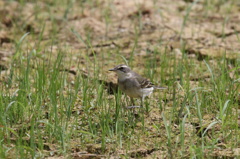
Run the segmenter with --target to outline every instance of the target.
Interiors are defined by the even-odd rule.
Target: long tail
[[[167,87],[154,86],[154,89],[167,89]]]

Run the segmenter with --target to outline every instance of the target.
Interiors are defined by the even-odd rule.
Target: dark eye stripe
[[[126,73],[130,71],[131,70],[126,67],[121,67],[123,66],[117,68],[117,69],[122,72]]]

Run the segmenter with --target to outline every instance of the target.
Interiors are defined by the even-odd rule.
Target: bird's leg
[[[144,95],[141,99],[141,107],[143,107],[144,103],[144,97],[145,99]]]
[[[129,106],[127,107],[128,109],[135,108],[139,108],[141,106],[135,106],[134,99],[132,98],[130,98],[132,105],[133,106]]]
[[[135,105],[134,100],[135,99],[131,98],[130,99],[133,107]]]
[[[145,101],[145,97],[144,95],[141,99],[141,106],[143,109],[145,104],[144,99]]]
[[[149,112],[149,105],[146,101],[145,103],[145,96],[143,96],[141,100],[141,106],[143,107],[144,104],[146,107],[146,112]]]

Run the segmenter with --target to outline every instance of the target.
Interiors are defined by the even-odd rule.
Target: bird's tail
[[[167,87],[154,86],[154,89],[167,89]]]

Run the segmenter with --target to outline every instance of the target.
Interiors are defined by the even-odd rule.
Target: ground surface
[[[28,1],[0,1],[0,66],[1,70],[0,81],[1,90],[0,97],[0,139],[0,158],[112,158],[189,158],[236,157],[240,155],[240,94],[240,36],[240,2],[236,0],[171,0],[132,0],[112,0],[108,1],[100,0],[78,1],[43,1],[38,2]],[[124,107],[130,104],[129,99],[118,91],[116,85],[116,74],[107,71],[118,64],[127,63],[135,71],[149,79],[154,83],[167,87],[167,90],[155,92],[145,103],[145,108],[128,110]]]

